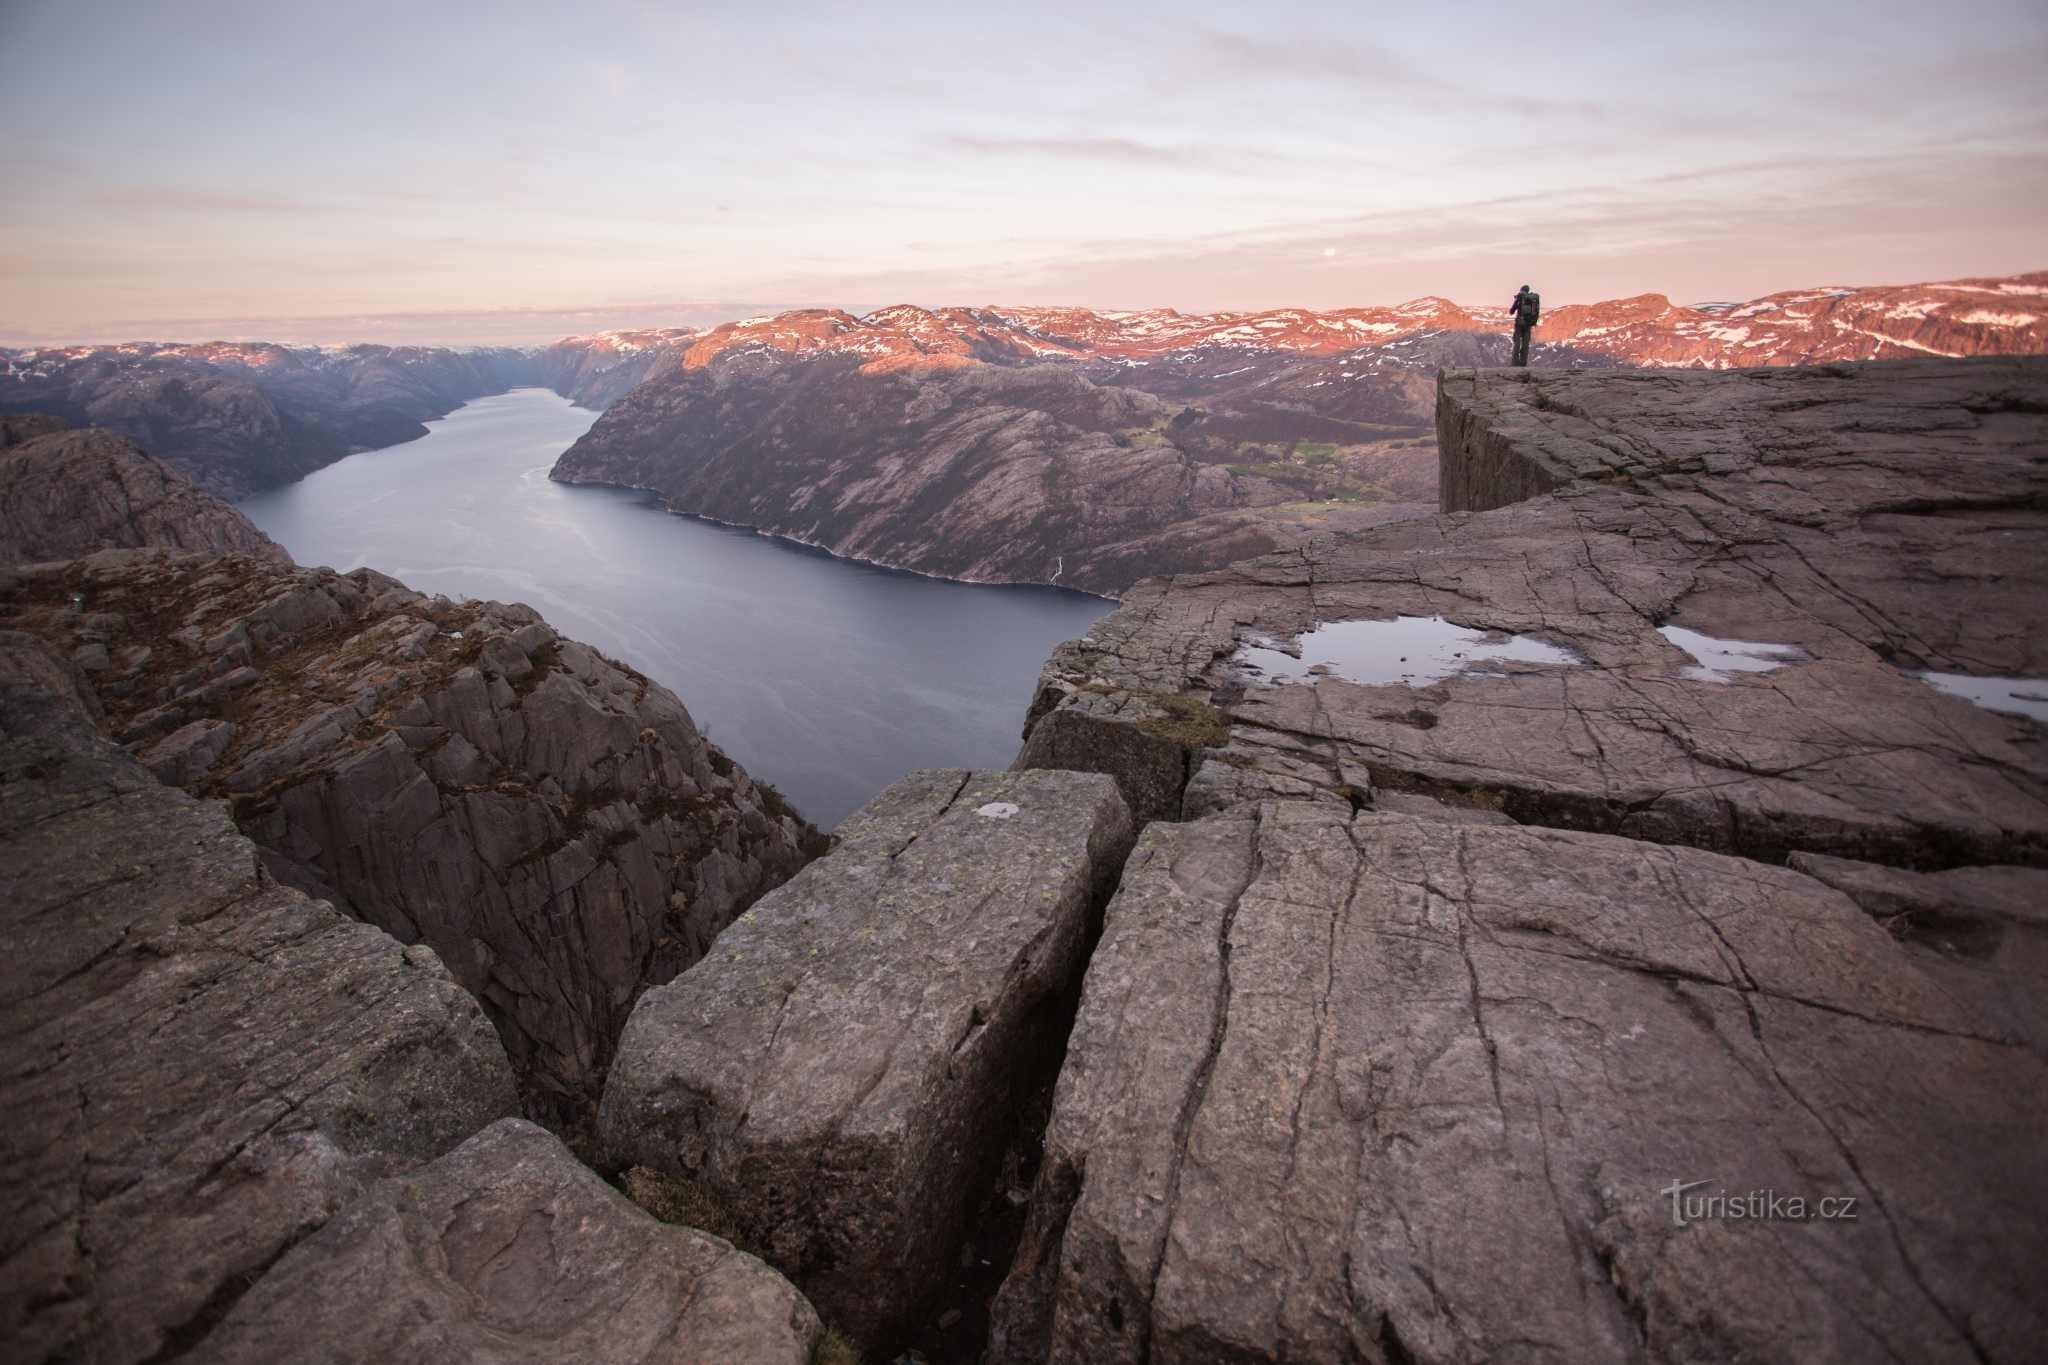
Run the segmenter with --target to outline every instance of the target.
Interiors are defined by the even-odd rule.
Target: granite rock
[[[819,1330],[817,1315],[789,1283],[753,1257],[708,1234],[658,1223],[574,1159],[558,1140],[524,1120],[506,1119],[492,1125],[432,1164],[375,1185],[277,1263],[206,1341],[204,1357],[221,1365],[311,1358],[337,1365],[380,1362],[633,1362],[637,1365],[808,1365]]]
[[[105,430],[66,431],[57,423],[16,416],[9,426],[30,433],[28,439],[0,444],[0,564],[65,559],[108,547],[162,546],[182,550],[251,553],[289,562],[286,553],[236,510],[200,491],[183,472],[149,455],[124,436]]]
[[[0,1097],[8,1117],[0,1133],[0,1329],[10,1359],[114,1362],[169,1358],[197,1344],[251,1281],[373,1179],[430,1160],[517,1105],[512,1071],[487,1019],[426,946],[407,946],[273,880],[223,808],[161,784],[97,731],[75,699],[37,684],[36,643],[15,634],[0,640],[0,913],[7,950],[0,971]]]
[[[704,961],[643,997],[625,1031],[600,1113],[607,1156],[699,1183],[730,1215],[739,1240],[790,1276],[834,1325],[871,1344],[897,1330],[945,1282],[971,1206],[1010,1138],[1018,1102],[1034,1077],[1049,1074],[1098,913],[1130,844],[1130,818],[1111,781],[1094,773],[921,771],[890,788],[841,826],[834,851],[765,898],[724,933]]]
[[[1074,1362],[1395,1361],[2023,1361],[2048,1331],[2048,1175],[2033,1153],[2048,1112],[2042,1060],[1836,890],[1790,869],[1612,836],[1341,811],[1321,802],[1269,802],[1191,823],[1150,825],[1132,855],[1090,970],[1057,1094],[1025,1243],[998,1302],[991,1360]],[[1674,1181],[1696,1199],[1776,1192],[1776,1217],[1674,1204]]]
[[[535,1115],[573,1124],[593,1109],[614,1041],[640,991],[692,963],[730,919],[801,866],[823,840],[799,817],[701,736],[679,699],[634,671],[552,631],[526,606],[427,598],[376,572],[300,569],[266,558],[141,551],[106,551],[79,560],[18,570],[0,582],[0,625],[29,631],[64,653],[88,638],[106,646],[111,666],[94,681],[110,730],[156,770],[203,796],[223,797],[275,876],[409,942],[431,945],[498,1025]]]

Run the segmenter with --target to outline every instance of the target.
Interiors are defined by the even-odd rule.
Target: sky
[[[2048,268],[2048,6],[2037,0],[1718,0],[1711,4],[1105,4],[497,3],[0,1],[0,344],[231,338],[524,343],[615,326],[692,325],[800,306],[1056,304],[1193,311],[1390,304],[1427,294],[1500,305],[1524,281],[1555,305],[1659,291],[1681,301],[1740,299],[1805,285],[1898,283]]]

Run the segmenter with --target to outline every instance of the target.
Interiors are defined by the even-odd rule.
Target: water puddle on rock
[[[1498,674],[1484,665],[1510,662],[1570,666],[1586,662],[1574,652],[1529,636],[1483,631],[1453,624],[1440,617],[1398,616],[1391,620],[1353,620],[1322,624],[1296,637],[1292,651],[1274,640],[1256,640],[1240,646],[1233,661],[1275,684],[1330,676],[1365,685],[1400,684],[1423,686],[1462,670]]]
[[[1943,692],[1967,700],[1987,710],[2024,716],[2048,725],[2048,678],[1994,677],[1919,671],[1912,674]]]
[[[1659,627],[1659,634],[1692,657],[1696,662],[1682,670],[1682,676],[1696,681],[1727,682],[1735,672],[1767,672],[1786,665],[1808,660],[1811,656],[1796,646],[1715,638],[1680,626]]]

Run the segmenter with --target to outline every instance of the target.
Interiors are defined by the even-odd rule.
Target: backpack
[[[1540,297],[1536,292],[1532,291],[1523,294],[1519,302],[1518,326],[1532,327],[1536,325],[1540,312]]]

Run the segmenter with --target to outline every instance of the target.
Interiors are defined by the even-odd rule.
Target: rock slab
[[[63,665],[14,634],[0,639],[0,1048],[0,1331],[10,1359],[120,1362],[167,1358],[194,1347],[251,1281],[373,1179],[430,1160],[517,1106],[513,1075],[489,1022],[426,946],[409,946],[272,880],[222,807],[164,786],[97,732],[77,696],[49,685]]]
[[[1154,813],[1177,819],[1278,795],[1365,805],[1376,791],[1412,793],[1533,823],[1611,833],[1779,861],[1798,851],[1930,871],[1970,864],[2048,865],[2048,774],[2038,721],[1982,708],[1930,686],[1917,672],[2048,678],[2048,359],[2010,358],[1736,372],[1452,372],[1444,376],[1438,414],[1446,496],[1469,510],[1330,539],[1214,572],[1141,583],[1083,639],[1059,647],[1044,671],[1022,760],[1109,770]],[[1567,652],[1573,663],[1469,662],[1413,683],[1347,678],[1341,665],[1284,685],[1244,661],[1248,645],[1312,652],[1301,637],[1321,625],[1397,618],[1439,618],[1481,640],[1518,634]],[[1709,674],[1667,627],[1779,650],[1778,667]],[[1159,744],[1159,700],[1216,711],[1227,736]]]
[[[573,1124],[594,1109],[611,1048],[640,990],[688,966],[733,916],[801,866],[821,841],[815,831],[700,735],[681,701],[642,675],[556,633],[526,606],[429,598],[369,569],[342,575],[251,556],[117,550],[0,574],[0,623],[32,633],[90,674],[109,728],[161,776],[203,796],[229,798],[239,827],[263,849],[272,874],[410,942],[430,944],[497,1023],[535,1113]]]
[[[803,1287],[831,1324],[870,1342],[895,1329],[944,1281],[973,1199],[1009,1137],[1021,1088],[1058,1054],[1063,996],[1070,1003],[1096,914],[1131,843],[1131,819],[1111,780],[1096,773],[921,771],[894,785],[840,827],[836,849],[742,915],[701,963],[643,997],[627,1026],[605,1093],[599,1124],[609,1158],[700,1182],[729,1212],[739,1238]]]
[[[559,1141],[528,1122],[506,1118],[432,1164],[374,1186],[279,1262],[208,1338],[204,1358],[219,1365],[262,1365],[291,1358],[343,1363],[464,1361],[532,1365],[569,1361],[675,1365],[808,1365],[819,1328],[816,1312],[788,1282],[753,1257],[706,1233],[659,1224],[578,1162]]]
[[[1969,995],[1954,992],[1845,895],[1800,873],[1709,853],[1593,834],[1342,811],[1317,802],[1271,802],[1191,823],[1150,825],[1134,850],[1093,961],[1059,1085],[1026,1239],[996,1307],[995,1362],[1486,1361],[2027,1361],[2048,1329],[2048,1173],[2036,1156],[2048,1108],[2042,1059]],[[1736,1216],[1674,1206],[1673,1182],[1699,1182],[1684,1195],[1803,1197],[1808,1217]]]

